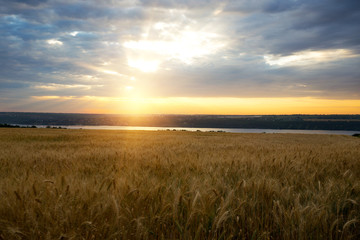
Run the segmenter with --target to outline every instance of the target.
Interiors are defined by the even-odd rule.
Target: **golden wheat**
[[[285,134],[242,134],[220,133],[116,131],[40,129],[0,129],[0,239],[356,239],[360,237],[360,139],[348,136]]]

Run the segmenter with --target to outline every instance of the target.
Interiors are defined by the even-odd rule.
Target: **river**
[[[166,130],[187,131],[197,131],[208,132],[212,131],[215,132],[222,131],[220,132],[241,133],[283,133],[306,134],[322,134],[345,135],[352,135],[360,132],[358,131],[332,130],[309,130],[287,129],[257,129],[235,128],[195,128],[173,127],[152,127],[130,126],[114,126],[92,125],[71,125],[67,126],[55,126],[70,129],[86,129],[109,130],[136,130],[157,131],[161,130],[166,131]],[[41,125],[36,126],[40,128],[44,128],[47,126]]]

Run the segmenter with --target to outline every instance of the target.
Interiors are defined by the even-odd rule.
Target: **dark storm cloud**
[[[301,1],[283,0],[261,0],[257,1],[235,0],[231,0],[226,3],[224,10],[228,12],[232,12],[251,13],[256,12],[275,13],[287,11],[291,10],[301,5]]]
[[[36,23],[28,22],[27,20],[17,16],[12,15],[6,16],[0,19],[0,30],[2,34],[2,37],[15,37],[20,39],[25,42],[33,40],[45,39],[55,35],[57,31],[56,27],[49,25],[45,25]],[[17,42],[12,41],[13,44]]]
[[[23,4],[24,5],[37,6],[48,1],[49,0],[2,0],[1,2],[2,4],[11,5],[19,5]]]
[[[221,3],[221,1],[213,0],[183,0],[179,1],[175,0],[140,0],[141,4],[144,6],[160,7],[165,8],[187,8],[191,9],[196,8],[210,8],[210,9],[214,7],[214,5]]]
[[[96,19],[100,18],[111,19],[130,19],[143,18],[144,13],[141,8],[135,7],[126,8],[118,7],[112,7],[104,6],[93,4],[86,2],[74,2],[76,3],[66,4],[67,5],[62,4],[58,4],[55,7],[55,12],[60,16],[65,18],[80,19]]]
[[[48,0],[1,0],[0,3],[0,12],[2,13],[15,14],[21,14],[25,13],[30,9],[35,9],[41,7],[41,5],[45,4]]]
[[[277,54],[288,54],[299,51],[311,49],[351,48],[358,49],[360,42],[360,38],[358,32],[360,32],[360,25],[355,23],[360,22],[360,2],[348,0],[343,1],[331,0],[307,1],[258,1],[248,4],[243,1],[230,2],[225,9],[225,12],[242,12],[248,14],[243,18],[236,19],[237,33],[245,33],[252,34],[256,37],[252,47],[261,47],[261,51],[266,51]]]
[[[0,5],[0,87],[2,96],[16,96],[19,92],[23,96],[43,95],[108,96],[120,84],[125,84],[126,78],[137,74],[147,80],[142,83],[144,88],[153,86],[156,96],[257,97],[304,96],[330,98],[359,98],[360,86],[359,58],[360,48],[360,1],[352,0],[339,1],[335,0],[264,0],[254,1],[236,0],[220,1],[212,0],[152,1],[148,0],[134,1],[111,1],[49,0],[19,1],[1,0]],[[137,73],[127,65],[127,49],[124,49],[124,42],[130,40],[136,41],[145,38],[157,40],[162,39],[162,33],[149,27],[157,22],[176,23],[175,33],[181,32],[188,26],[196,31],[216,31],[227,44],[216,53],[195,58],[192,64],[187,64],[175,59],[165,59],[161,65],[162,69],[171,69],[150,74]],[[264,55],[288,56],[298,52],[331,50],[345,49],[355,56],[320,62],[315,62],[310,66],[284,66],[270,65],[264,61]],[[77,87],[52,91],[37,87],[48,84],[89,86],[89,90],[83,87]],[[101,69],[120,73],[109,75]]]

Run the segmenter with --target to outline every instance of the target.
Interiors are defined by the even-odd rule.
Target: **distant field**
[[[360,138],[350,136],[286,134],[240,134],[161,131],[155,132],[41,129],[0,129],[0,239],[360,239]]]

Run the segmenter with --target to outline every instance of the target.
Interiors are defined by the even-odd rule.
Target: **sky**
[[[360,1],[354,0],[170,0],[16,0],[0,0],[0,111],[15,112],[115,113],[124,114],[360,114]]]

